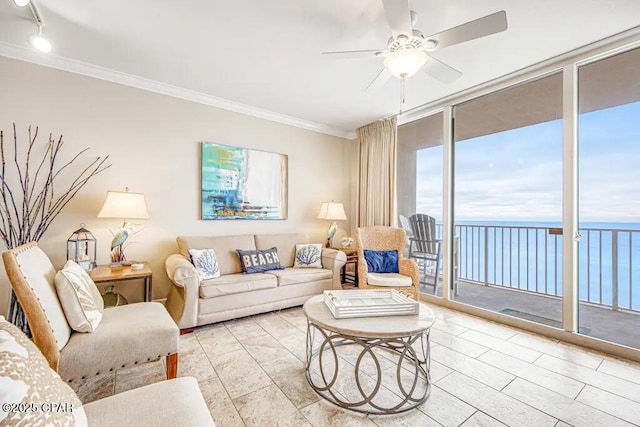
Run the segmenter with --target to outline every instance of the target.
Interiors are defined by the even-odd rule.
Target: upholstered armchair
[[[406,232],[402,229],[382,226],[359,227],[356,231],[356,240],[358,256],[358,287],[362,289],[395,289],[417,300],[419,299],[419,268],[415,261],[404,258],[403,253],[407,240]],[[363,250],[385,251],[398,250],[398,265],[399,273],[375,273],[369,272]]]
[[[156,302],[139,303],[105,309],[101,322],[94,332],[88,333],[75,332],[71,330],[57,296],[54,280],[56,272],[50,260],[36,243],[32,242],[3,253],[3,260],[8,277],[16,296],[24,311],[33,336],[33,341],[46,358],[50,366],[67,382],[82,380],[94,375],[142,363],[166,356],[167,379],[175,378],[177,374],[179,329],[163,305]]]

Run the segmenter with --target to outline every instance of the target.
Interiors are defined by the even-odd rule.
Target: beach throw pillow
[[[322,248],[323,244],[296,244],[296,250],[294,268],[322,268],[321,258]]]
[[[239,256],[243,273],[251,274],[254,273],[261,273],[267,271],[285,269],[281,266],[276,247],[273,247],[265,250],[242,250],[238,249],[237,252]]]
[[[364,255],[367,265],[367,271],[371,273],[399,273],[398,260],[398,250],[380,251],[368,250],[364,249]]]
[[[213,249],[189,249],[189,253],[193,264],[195,266],[201,280],[207,280],[220,277],[221,273],[220,272],[216,254]]]
[[[101,295],[96,286],[85,270],[72,260],[68,260],[62,269],[56,273],[54,281],[57,295],[66,317],[68,323],[71,328],[77,332],[90,333],[96,330],[102,319],[104,307],[104,302]]]
[[[73,391],[49,366],[48,362],[33,343],[16,327],[0,316],[0,365],[2,369],[0,373],[0,401],[5,405],[0,413],[0,425],[57,426],[87,426],[87,419],[81,402]]]

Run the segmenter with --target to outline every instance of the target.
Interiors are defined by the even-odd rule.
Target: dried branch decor
[[[4,132],[0,129],[0,154],[1,158],[0,181],[0,237],[8,249],[33,241],[40,241],[53,221],[57,217],[67,204],[89,180],[111,166],[106,163],[109,156],[96,158],[83,166],[81,172],[75,175],[70,175],[72,168],[89,148],[83,149],[67,162],[59,166],[59,156],[64,143],[61,135],[56,142],[50,134],[45,150],[37,146],[38,126],[33,133],[30,125],[28,132],[29,140],[24,152],[19,154],[19,149],[26,145],[18,143],[16,127],[14,122],[13,127],[13,144],[9,143],[5,145]],[[26,321],[12,291],[9,316],[11,321],[23,329],[27,331]],[[60,191],[60,178],[70,179]],[[37,152],[42,152],[42,157],[38,158]]]

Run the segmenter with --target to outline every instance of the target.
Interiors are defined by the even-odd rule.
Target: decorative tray
[[[413,315],[419,313],[419,303],[394,289],[389,290],[324,290],[324,301],[327,306],[335,318],[349,318],[406,315]]]

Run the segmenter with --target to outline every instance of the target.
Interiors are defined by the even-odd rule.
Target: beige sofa
[[[303,304],[310,297],[330,289],[341,289],[340,278],[340,270],[346,261],[346,254],[334,249],[322,248],[322,269],[312,268],[293,268],[295,257],[295,245],[301,243],[312,243],[305,234],[259,234],[249,235],[202,237],[177,237],[180,254],[172,254],[166,260],[165,265],[166,271],[173,284],[168,294],[166,307],[182,331],[203,325]],[[281,264],[285,269],[252,274],[243,274],[236,249],[246,250],[267,249],[276,246]],[[213,249],[217,256],[221,277],[200,282],[196,269],[190,261],[188,249]]]

